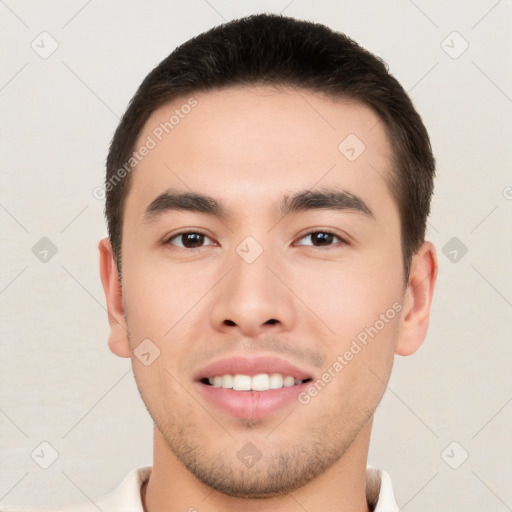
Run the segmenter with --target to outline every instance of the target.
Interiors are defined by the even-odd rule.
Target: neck
[[[234,512],[242,509],[248,512],[256,512],[263,508],[267,512],[325,512],[329,511],[344,512],[369,512],[366,496],[366,467],[370,435],[373,417],[371,417],[339,460],[316,479],[286,495],[268,498],[246,499],[229,496],[207,486],[187,470],[171,451],[157,427],[154,427],[154,456],[152,472],[147,483],[141,490],[144,512],[155,512],[163,510],[170,512],[186,511],[217,512]]]

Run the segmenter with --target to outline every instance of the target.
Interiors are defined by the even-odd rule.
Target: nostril
[[[230,320],[225,320],[224,323],[228,325],[232,326],[236,325],[235,322],[234,322]]]
[[[264,323],[268,324],[272,324],[272,325],[278,322],[278,321],[274,319],[271,319],[266,322]]]

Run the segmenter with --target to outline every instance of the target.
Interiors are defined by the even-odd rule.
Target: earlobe
[[[126,358],[130,357],[130,352],[128,330],[122,298],[122,292],[121,283],[118,276],[116,264],[113,255],[112,247],[108,238],[104,238],[99,242],[100,262],[100,274],[106,300],[110,329],[109,342],[109,347],[112,352],[118,356]]]
[[[404,356],[411,355],[417,351],[425,339],[427,332],[434,288],[438,272],[438,265],[435,247],[431,242],[424,242],[412,259],[408,287],[405,293],[403,302],[404,306],[400,322],[398,338],[395,353]]]

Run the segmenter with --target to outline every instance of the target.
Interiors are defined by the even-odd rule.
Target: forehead
[[[135,148],[149,147],[133,171],[126,211],[134,204],[139,216],[151,201],[168,188],[199,192],[220,199],[230,211],[240,216],[252,208],[274,210],[285,194],[293,191],[335,186],[365,199],[376,211],[387,205],[388,210],[395,209],[387,185],[391,152],[383,123],[373,111],[358,102],[334,100],[302,90],[264,86],[229,88],[199,93],[178,99],[160,108],[150,116],[139,136]]]

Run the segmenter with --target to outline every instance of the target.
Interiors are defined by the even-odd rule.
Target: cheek
[[[390,348],[390,341],[396,331],[396,322],[391,322],[376,335],[370,336],[363,342],[356,338],[339,340],[337,347],[331,347],[327,363],[323,373],[313,386],[317,389],[310,390],[301,397],[301,403],[305,403],[312,407],[311,412],[313,417],[321,416],[327,414],[335,418],[335,424],[339,432],[350,432],[354,427],[362,424],[375,410],[383,396],[390,374],[393,362],[393,352]]]
[[[326,325],[335,339],[340,340],[340,350],[346,341],[356,337],[364,329],[371,326],[389,311],[386,320],[394,319],[396,311],[393,307],[401,296],[401,267],[393,256],[380,253],[373,258],[369,255],[344,261],[330,262],[319,262],[314,265],[305,265],[298,269],[295,276],[298,296],[306,298],[305,303]]]
[[[394,346],[397,332],[398,320],[398,315],[391,319],[375,321],[363,328],[359,329],[357,334],[353,336],[342,336],[338,338],[336,345],[331,347],[329,351],[330,355],[324,375],[328,373],[332,383],[329,385],[330,399],[341,406],[341,410],[349,411],[358,410],[368,413],[373,411],[383,395],[392,367],[394,356]]]
[[[126,260],[126,280],[123,284],[123,292],[126,312],[132,324],[135,333],[144,327],[145,336],[153,335],[158,338],[164,338],[172,335],[172,331],[177,325],[181,331],[193,318],[195,309],[202,299],[213,287],[215,283],[215,275],[204,266],[194,265],[193,266],[176,264],[165,258],[160,258],[152,260],[134,257]]]
[[[334,403],[343,404],[349,409],[358,408],[367,412],[376,406],[382,396],[392,366],[401,309],[401,268],[392,255],[385,255],[381,253],[378,260],[361,262],[360,266],[352,265],[350,269],[342,265],[319,268],[315,271],[310,271],[307,279],[302,281],[304,287],[301,293],[308,298],[308,305],[329,328],[332,332],[323,338],[324,349],[328,355],[326,371],[330,373],[325,379],[331,378],[333,384],[328,386]]]
[[[133,364],[133,371],[137,386],[142,399],[153,419],[158,424],[162,424],[175,411],[181,411],[182,417],[185,413],[185,409],[180,401],[183,397],[183,391],[181,387],[177,382],[182,380],[173,367],[169,365],[164,352],[150,366],[146,366],[134,359]]]

